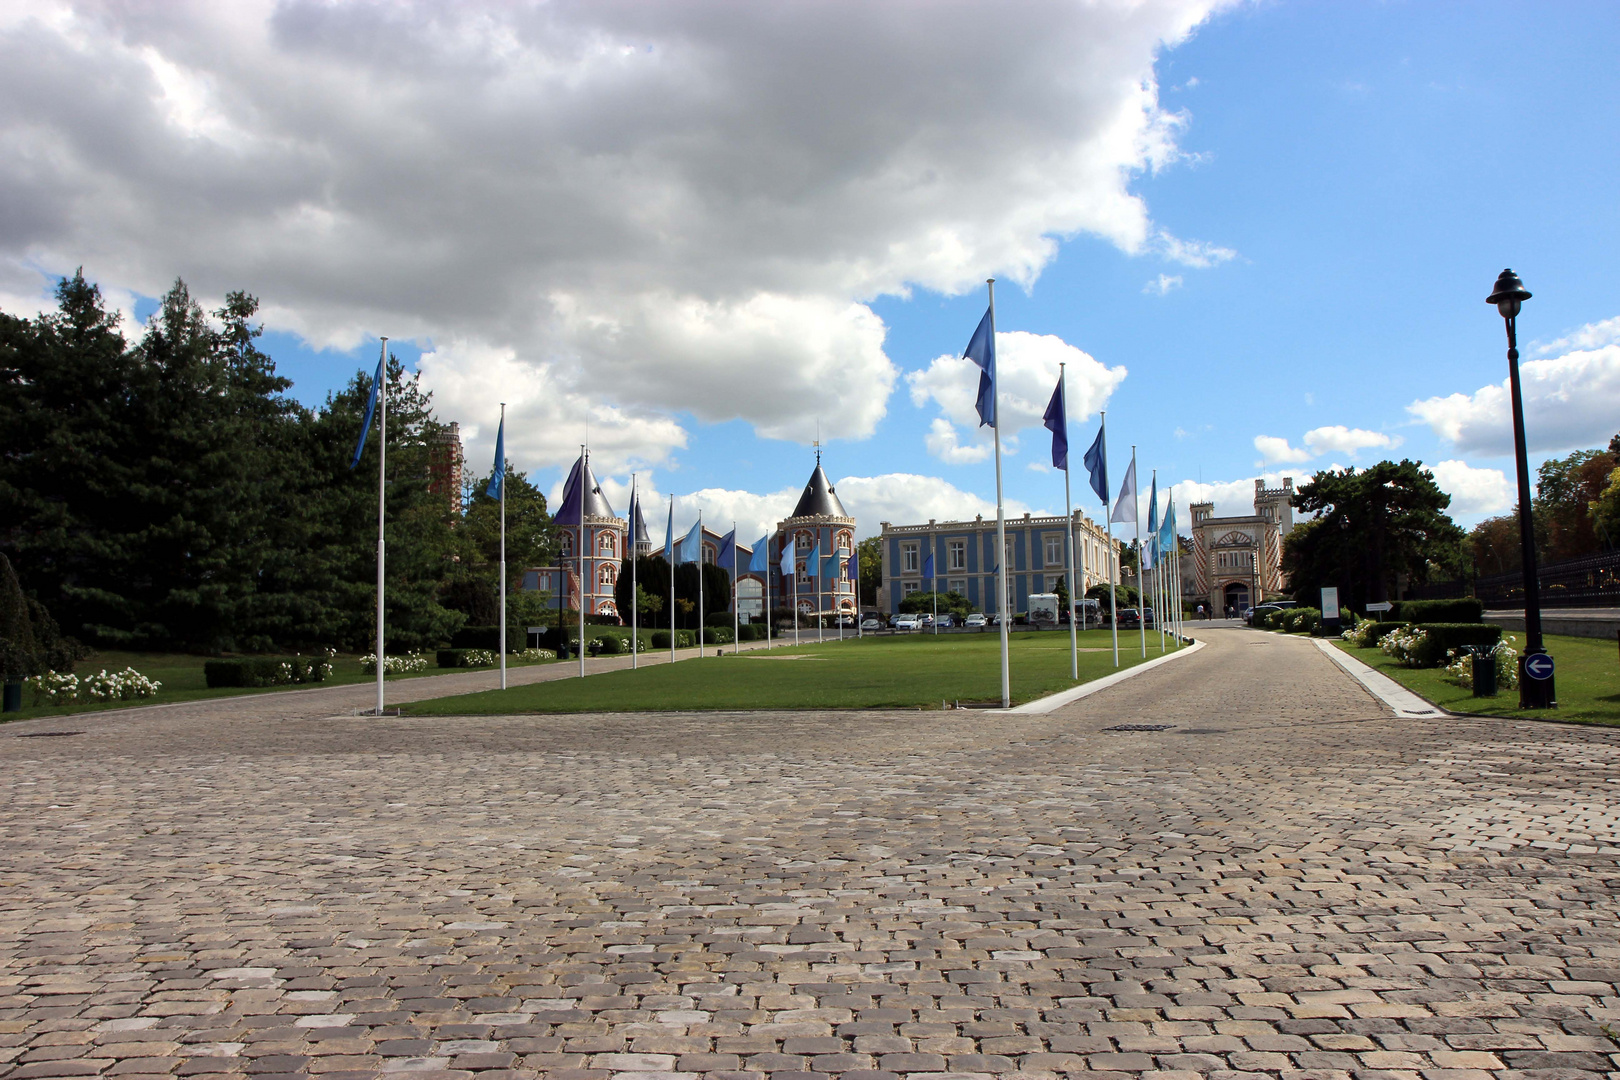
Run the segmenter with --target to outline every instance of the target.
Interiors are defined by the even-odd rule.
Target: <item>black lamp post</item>
[[[1503,269],[1487,302],[1495,305],[1505,321],[1506,327],[1518,486],[1525,610],[1526,649],[1518,664],[1520,708],[1548,708],[1556,705],[1552,665],[1543,645],[1529,475],[1516,338],[1516,318],[1524,301],[1532,296],[1512,269]],[[1533,671],[1545,671],[1544,677],[1533,677]],[[1546,658],[1541,660],[1531,660],[1537,656]]]

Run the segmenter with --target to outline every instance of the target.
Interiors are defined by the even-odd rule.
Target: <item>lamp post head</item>
[[[1518,276],[1510,269],[1504,269],[1498,277],[1492,294],[1485,301],[1496,306],[1504,319],[1514,318],[1519,312],[1523,301],[1529,299],[1532,294],[1526,289]]]

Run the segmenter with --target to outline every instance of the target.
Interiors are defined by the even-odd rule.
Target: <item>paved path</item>
[[[1620,1072],[1604,1023],[1619,1027],[1620,731],[1510,721],[1395,718],[1307,642],[1240,630],[1209,630],[1210,648],[1044,717],[951,713],[598,716],[497,719],[205,719],[177,709],[83,726],[80,737],[0,739],[0,1058],[15,1077],[101,1074],[552,1077],[975,1074],[1053,1074],[1571,1080]],[[1118,724],[1173,724],[1167,731],[1107,732]]]

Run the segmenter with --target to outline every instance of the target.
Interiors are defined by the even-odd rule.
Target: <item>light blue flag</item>
[[[820,564],[819,535],[815,544],[810,553],[806,558],[806,574],[808,577],[815,578],[819,576]]]
[[[699,520],[679,542],[676,554],[676,561],[683,564],[701,562],[702,557],[702,541],[701,520]]]
[[[503,497],[505,469],[504,444],[504,419],[502,419],[498,432],[496,448],[494,469],[490,482],[486,489],[486,496],[492,498],[499,499]]]
[[[1173,494],[1164,519],[1158,534],[1158,546],[1161,552],[1177,553],[1178,545]]]
[[[381,385],[385,375],[384,368],[385,358],[380,358],[365,410],[362,426],[352,460],[349,469],[354,469],[360,461],[375,412]]]
[[[793,574],[796,557],[796,536],[784,546],[781,552],[779,564],[780,572],[785,578]]]
[[[673,530],[673,502],[671,498],[668,521],[666,529],[666,542],[664,548],[664,558],[669,565],[674,566],[674,554],[675,540]]]
[[[1143,563],[1144,569],[1151,569],[1157,561],[1158,537],[1158,520],[1156,478],[1156,473],[1151,482],[1147,528],[1150,543],[1145,545],[1143,553]]]
[[[748,567],[749,571],[755,573],[762,573],[768,570],[768,552],[769,534],[765,534],[755,543]]]
[[[825,558],[826,572],[826,576],[831,580],[835,581],[839,579],[840,559],[836,549]]]

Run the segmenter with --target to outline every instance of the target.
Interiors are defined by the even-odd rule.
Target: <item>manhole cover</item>
[[[1109,732],[1157,732],[1172,729],[1176,725],[1164,724],[1123,724],[1102,729]]]
[[[22,738],[57,737],[64,737],[82,735],[84,731],[51,731],[47,732],[20,733],[17,737]]]

